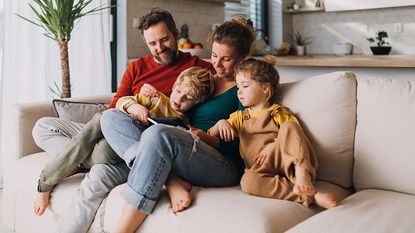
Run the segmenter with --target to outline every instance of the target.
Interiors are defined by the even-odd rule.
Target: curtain
[[[29,1],[17,0],[19,1],[6,0],[4,4],[4,29],[3,74],[0,80],[0,112],[2,117],[10,104],[48,100],[57,97],[52,94],[47,86],[54,86],[54,81],[61,88],[61,74],[59,49],[57,42],[43,35],[43,29],[19,18],[16,13],[35,21],[35,17],[28,4]],[[85,96],[110,93],[111,87],[110,28],[110,16],[109,9],[92,15],[84,16],[78,20],[73,30],[69,44],[69,61],[72,90],[72,97]],[[88,8],[104,5],[109,5],[110,0],[94,0]],[[2,126],[8,122],[0,122]]]

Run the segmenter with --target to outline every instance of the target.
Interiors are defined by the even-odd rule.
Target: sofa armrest
[[[41,101],[43,102],[38,102],[19,104],[12,105],[6,110],[3,127],[4,126],[2,139],[2,161],[5,173],[7,173],[7,169],[16,161],[25,156],[42,151],[35,143],[32,136],[32,129],[38,119],[48,116],[57,116],[53,108],[52,101]],[[65,100],[95,103],[110,103],[113,97],[113,94],[85,97],[70,98]]]

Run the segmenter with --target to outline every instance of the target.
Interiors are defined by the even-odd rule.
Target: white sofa
[[[190,208],[175,215],[168,208],[168,197],[164,192],[153,214],[149,216],[139,232],[150,233],[214,233],[231,233],[326,232],[415,232],[415,81],[410,81],[379,79],[359,79],[351,72],[334,72],[283,85],[283,104],[290,107],[300,118],[307,134],[316,150],[320,166],[317,177],[317,189],[334,192],[340,202],[338,207],[323,211],[317,208],[308,208],[293,202],[251,196],[242,192],[239,187],[221,188],[211,188],[193,187],[192,192],[196,199]],[[70,207],[70,201],[76,193],[84,174],[79,174],[69,178],[55,188],[51,197],[51,205],[43,216],[38,217],[33,214],[32,203],[36,193],[36,186],[40,171],[51,157],[37,147],[31,136],[31,129],[39,117],[55,115],[50,102],[15,105],[8,111],[5,150],[2,155],[4,171],[3,221],[13,231],[21,233],[58,232],[57,220],[64,209]],[[123,201],[120,196],[121,185],[114,189],[100,207],[89,232],[111,232],[119,218]],[[112,96],[81,99],[85,101],[109,102]]]

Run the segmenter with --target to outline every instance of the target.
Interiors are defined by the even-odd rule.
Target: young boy
[[[213,94],[214,84],[213,76],[209,70],[199,67],[192,67],[183,71],[179,76],[173,86],[170,98],[159,92],[157,97],[149,97],[139,94],[132,96],[126,96],[121,98],[117,101],[116,108],[128,114],[134,119],[147,124],[148,122],[148,117],[176,117],[187,123],[187,118],[185,114],[192,106],[203,102]],[[38,192],[34,205],[34,212],[38,215],[42,215],[49,204],[49,199],[52,188],[66,177],[74,173],[79,168],[91,168],[94,163],[118,163],[121,159],[111,158],[103,154],[101,158],[90,158],[90,153],[81,153],[82,149],[77,150],[65,151],[49,162],[40,175],[38,187]],[[91,140],[83,140],[78,147],[93,148],[95,141]],[[89,134],[91,138],[95,138],[94,134],[101,134],[100,129],[90,128]]]

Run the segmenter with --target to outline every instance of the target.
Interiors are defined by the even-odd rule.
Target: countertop
[[[415,55],[348,55],[344,56],[328,55],[307,55],[305,56],[277,56],[277,62],[276,66],[301,66],[324,67],[376,67],[399,68],[415,68]]]

